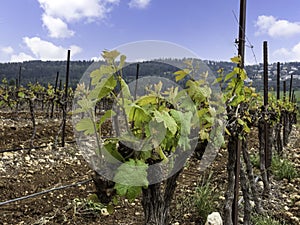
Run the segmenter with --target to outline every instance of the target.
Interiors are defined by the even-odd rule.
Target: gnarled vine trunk
[[[95,172],[92,178],[94,182],[96,190],[96,194],[100,202],[106,204],[110,202],[115,193],[115,191],[114,187],[115,183],[114,182],[109,180]]]
[[[228,181],[228,185],[227,190],[225,194],[224,215],[224,224],[227,225],[233,225],[232,216],[233,216],[232,207],[234,199],[235,178],[235,172],[236,156],[235,152],[237,147],[238,140],[238,136],[231,136],[229,137],[228,146],[228,160],[227,165]]]
[[[276,150],[278,155],[282,155],[283,149],[282,142],[281,133],[281,129],[282,127],[281,123],[277,123],[274,128],[274,146]]]
[[[171,202],[176,186],[176,181],[178,177],[182,170],[182,169],[167,179],[164,185],[164,189],[162,183],[158,183],[149,185],[147,189],[143,189],[143,195],[142,204],[144,211],[145,221],[145,225],[168,225],[170,220],[170,208]]]
[[[290,121],[289,120],[289,116],[287,111],[284,110],[280,113],[282,114],[283,122],[283,145],[286,146],[288,142],[289,130],[290,124],[289,126]]]
[[[267,143],[266,144],[265,138],[266,140],[265,136],[269,134],[266,133],[268,126],[266,126],[266,121],[263,119],[261,119],[258,124],[259,135],[259,146],[260,164],[260,168],[262,179],[264,185],[264,189],[263,194],[265,195],[269,195],[270,191],[270,184],[269,184],[267,168],[265,151]]]
[[[250,157],[248,151],[248,144],[247,146],[248,139],[244,140],[243,139],[242,147],[242,151],[243,157],[245,164],[246,172],[248,177],[250,188],[252,195],[253,200],[255,204],[255,211],[259,214],[260,214],[264,211],[263,210],[260,199],[259,200],[258,192],[256,186],[254,177],[253,172],[252,163],[251,165]]]

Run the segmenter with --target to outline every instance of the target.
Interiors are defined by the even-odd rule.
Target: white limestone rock
[[[223,225],[223,222],[221,216],[219,212],[214,212],[210,214],[209,214],[207,218],[207,220],[205,224],[206,225]]]

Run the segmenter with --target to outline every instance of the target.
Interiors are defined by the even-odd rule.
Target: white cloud
[[[10,46],[5,46],[7,47],[2,47],[1,50],[2,53],[9,55],[13,53],[14,51],[14,49]]]
[[[129,7],[132,8],[136,8],[143,9],[147,7],[150,3],[151,0],[131,0],[129,3]]]
[[[46,26],[49,31],[49,33],[50,37],[57,38],[65,38],[73,36],[75,32],[71,30],[68,29],[68,25],[59,18],[55,18],[46,14],[45,13],[42,17],[43,22],[44,26]]]
[[[274,51],[273,56],[275,59],[275,60],[279,61],[278,60],[287,62],[290,61],[300,61],[300,42],[290,49],[285,48],[281,48]]]
[[[286,20],[279,20],[272,16],[268,16],[262,15],[263,16],[259,16],[255,24],[255,25],[258,29],[258,30],[255,35],[267,34],[272,37],[290,37],[300,33],[300,23],[298,22],[290,22]]]
[[[121,1],[119,0],[60,0],[38,0],[41,7],[44,11],[42,18],[44,26],[49,30],[51,37],[61,38],[62,37],[71,37],[75,32],[68,29],[68,23],[76,22],[82,20],[90,22],[98,19],[104,19],[108,13],[112,10],[112,6],[117,4]]]
[[[21,62],[26,61],[35,60],[35,58],[23,52],[22,52],[17,55],[12,55],[10,61],[11,62]]]
[[[23,40],[26,46],[22,46],[28,48],[29,52],[23,52],[15,53],[15,50],[10,46],[0,47],[0,61],[20,62],[24,61],[37,60],[67,60],[67,52],[69,48],[71,51],[71,58],[82,51],[80,47],[76,45],[72,45],[67,48],[60,46],[58,46],[50,42],[43,40],[38,37],[24,37]]]
[[[57,46],[50,42],[43,40],[42,40],[38,37],[28,38],[30,37],[24,37],[23,40],[24,42],[33,54],[36,59],[45,60],[66,60],[67,56],[67,49],[61,46]],[[71,51],[71,55],[75,55],[81,52],[81,48],[77,46],[73,45],[69,48]]]
[[[9,61],[9,60],[11,56],[14,52],[14,49],[10,46],[0,46],[0,61],[3,62]]]

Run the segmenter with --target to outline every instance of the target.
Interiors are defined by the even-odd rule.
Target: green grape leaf
[[[80,108],[76,108],[78,109],[73,110],[73,114],[85,113],[86,111],[87,110]]]
[[[180,128],[180,133],[178,143],[179,146],[183,148],[184,152],[185,151],[188,149],[190,149],[190,142],[189,137],[191,126],[191,120],[193,116],[193,114],[191,111],[185,112],[183,114],[183,112],[172,109],[171,111],[170,109],[170,113]],[[198,120],[197,123],[199,122]]]
[[[90,75],[91,79],[92,77],[91,83],[92,85],[96,85],[102,77],[103,75],[100,70],[101,69],[97,69],[93,71],[92,71]]]
[[[166,128],[168,128],[170,132],[174,135],[176,134],[178,127],[176,122],[173,117],[171,117],[169,113],[165,111],[163,111],[162,114],[164,121],[164,125],[165,123]]]
[[[241,96],[235,96],[233,100],[229,103],[230,105],[235,107],[241,103],[241,102],[245,101],[245,96],[243,95],[239,95]]]
[[[23,98],[25,98],[25,93],[23,92],[18,92],[18,97]]]
[[[181,70],[174,72],[176,82],[177,82],[185,78],[191,71],[188,69],[185,69]]]
[[[128,99],[132,99],[132,96],[130,92],[129,88],[127,84],[124,80],[125,79],[120,78],[121,89],[122,93],[122,97]],[[121,96],[120,93],[119,95]]]
[[[154,148],[155,148],[160,145],[164,138],[165,138],[166,134],[166,129],[163,122],[158,122],[155,120],[151,120],[148,125],[149,126],[150,138],[151,142],[154,146]]]
[[[130,121],[134,121],[134,124],[139,127],[140,127],[146,122],[150,120],[149,112],[140,106],[135,104],[134,103],[131,107],[129,115],[129,119]]]
[[[120,162],[124,162],[125,159],[124,158],[118,151],[117,147],[118,141],[117,139],[106,139],[104,143],[104,148],[106,149],[102,152],[106,153],[106,157],[107,159],[111,158],[110,156],[114,157],[113,158],[111,161],[111,162],[115,162],[115,160],[118,160]]]
[[[178,141],[178,145],[183,148],[183,151],[185,151],[191,148],[190,144],[190,140],[189,140],[188,136],[183,136],[181,135]]]
[[[124,163],[120,166],[118,168],[116,174],[113,181],[119,184],[128,185],[135,184],[138,186],[146,187],[148,186],[147,173],[148,166],[144,161],[136,159],[137,160],[131,159],[130,159]]]
[[[166,128],[174,135],[177,131],[177,126],[176,122],[173,117],[171,117],[169,113],[165,111],[161,112],[160,112],[156,110],[155,109],[154,114],[155,118],[158,123],[163,122],[165,127]]]
[[[198,86],[197,82],[190,80],[189,79],[186,83],[187,88],[188,87],[187,91],[189,96],[194,100],[197,102],[201,102],[205,101],[205,97],[201,91],[199,89],[199,84]]]
[[[238,64],[241,62],[241,56],[238,56],[231,58],[231,62]]]
[[[157,92],[157,94],[161,93],[162,88],[163,84],[161,81],[156,84],[154,84],[154,88],[156,94]]]
[[[210,87],[206,86],[202,87],[199,87],[199,92],[201,92],[202,96],[206,97],[204,98],[209,98],[211,94],[211,90]]]
[[[174,110],[176,109],[171,109],[170,112],[171,115],[176,122],[177,124],[181,125],[183,118],[182,112],[180,111]]]
[[[130,186],[116,183],[114,188],[116,189],[118,195],[123,196],[129,199],[130,202],[133,202],[142,192],[142,187],[138,186]]]
[[[114,188],[116,189],[118,195],[127,197],[129,200],[133,200],[140,195],[141,191],[142,191],[142,187],[148,187],[147,172],[148,166],[144,161],[138,160],[130,159],[124,163],[118,168],[114,178],[114,182],[116,183]]]
[[[110,62],[115,60],[120,54],[121,53],[116,50],[108,51],[109,50],[104,50],[102,53],[102,57],[106,60],[108,60]]]
[[[200,138],[202,141],[207,140],[209,140],[209,133],[203,129],[201,129],[199,133],[200,137]]]
[[[157,104],[157,96],[153,95],[145,95],[147,96],[143,96],[139,98],[136,102],[136,104],[142,106],[150,104]]]
[[[112,91],[113,91],[117,84],[117,82],[114,76],[110,76],[109,78],[99,81],[101,82],[97,85],[99,92],[98,99],[101,99],[106,96]]]
[[[85,98],[82,99],[77,101],[78,104],[84,112],[89,112],[89,111],[94,109],[95,105],[95,101],[90,100]]]
[[[92,118],[84,118],[82,119],[77,123],[75,127],[77,131],[84,131],[85,136],[86,135],[93,134],[97,131],[94,130],[94,122],[90,119]]]
[[[247,78],[247,74],[245,70],[246,69],[239,69],[239,73],[240,77],[243,81],[247,79],[248,77]]]
[[[118,66],[118,70],[121,70],[124,66],[126,60],[126,56],[125,55],[121,55],[120,57],[120,61]]]
[[[193,117],[193,112],[189,111],[187,112],[182,113],[181,128],[181,137],[182,135],[186,136],[190,135],[191,125],[191,121]]]
[[[197,115],[198,113],[199,120],[201,121],[205,114],[206,115],[209,111],[209,109],[207,108],[200,108],[202,109],[198,110]]]
[[[243,91],[244,89],[244,84],[243,80],[239,79],[238,79],[236,83],[236,86],[235,93],[237,93],[241,95],[241,94],[244,95]]]
[[[152,146],[150,145],[144,145],[142,149],[141,150],[140,154],[140,158],[145,161],[150,158],[151,158],[152,154]]]

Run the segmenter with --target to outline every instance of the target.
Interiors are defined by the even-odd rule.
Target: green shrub
[[[196,188],[194,196],[194,199],[196,210],[199,216],[205,221],[208,215],[214,211],[216,211],[216,205],[219,198],[220,194],[216,192],[216,188],[212,186],[211,182],[212,173],[210,173],[208,177],[205,180],[204,176],[200,182],[200,185]]]
[[[271,168],[274,175],[276,179],[288,179],[289,181],[294,178],[298,177],[298,173],[296,169],[292,163],[286,159],[283,159],[279,156],[275,155],[272,159],[272,164]]]
[[[287,223],[280,221],[279,221],[273,218],[263,215],[253,215],[251,219],[252,220],[252,224],[255,225],[283,225]]]
[[[289,160],[285,159],[284,160],[281,156],[275,155],[272,158],[271,170],[276,179],[278,179],[280,180],[285,178],[286,179],[290,180],[299,176],[299,174],[295,167],[294,166]],[[250,160],[253,166],[257,168],[260,168],[260,161],[259,154],[255,154],[250,156]]]

